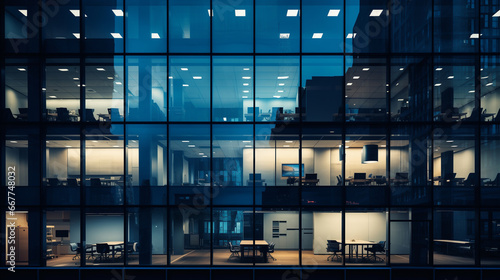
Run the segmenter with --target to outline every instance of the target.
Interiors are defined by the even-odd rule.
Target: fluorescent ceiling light
[[[24,68],[19,68],[16,70],[21,71],[26,71],[26,69]]]
[[[169,76],[169,79],[173,79],[173,76]]]
[[[71,148],[73,146],[66,145],[65,147],[67,148]]]
[[[244,9],[235,9],[235,16],[238,17],[245,17],[246,15],[246,10]]]
[[[480,34],[476,33],[472,33],[470,36],[471,39],[476,39],[480,37]]]
[[[151,33],[151,38],[154,39],[160,39],[160,35],[157,33]]]
[[[211,9],[206,10],[208,11],[208,15],[210,16],[213,16],[213,14],[211,10]]]
[[[400,71],[403,71],[405,69],[403,68],[399,68]]]
[[[249,83],[243,83],[243,86],[249,86]]]
[[[363,68],[362,71],[369,71],[371,69],[369,68]]]
[[[356,79],[360,79],[360,76],[353,76],[353,79],[358,80]]]
[[[182,140],[183,143],[189,143],[191,141],[187,140]]]
[[[243,93],[249,93],[249,90],[244,90]]]
[[[189,87],[189,84],[184,84],[181,86],[185,87]]]
[[[206,155],[201,156],[204,158],[205,158],[209,157]]]
[[[280,83],[277,85],[282,86],[286,85],[284,84],[286,83]]]
[[[193,148],[196,146],[191,144],[189,145],[188,146],[188,147]]]
[[[115,78],[110,76],[106,78],[109,80],[113,80]]]
[[[80,17],[80,10],[68,10],[76,17]]]
[[[243,68],[244,71],[246,71],[250,70],[250,68]]]
[[[280,98],[282,96],[274,95],[276,96],[272,96],[275,98]]]
[[[490,77],[488,76],[485,76],[481,77],[481,79],[486,79]]]
[[[73,36],[77,38],[78,39],[80,39],[80,33],[73,33]]]
[[[467,92],[471,93],[474,93],[476,91],[474,90],[471,90]]]
[[[117,85],[122,85],[122,83],[118,81],[114,83]],[[85,86],[85,85],[84,84],[84,86]]]
[[[198,80],[202,79],[202,76],[193,76],[193,79]]]
[[[49,96],[49,98],[57,98],[57,96],[51,95],[53,96]]]
[[[346,86],[352,86],[354,84],[350,82],[346,84],[348,85]],[[346,95],[346,97],[347,97],[347,96]]]
[[[283,91],[285,90],[279,90],[276,92],[281,93],[285,92]]]
[[[242,96],[243,100],[244,99],[248,98],[248,96]]]
[[[112,12],[116,15],[114,16],[121,17],[124,15],[124,14],[122,10],[120,9],[112,9]]]
[[[188,71],[188,68],[181,68],[182,71]]]
[[[246,148],[252,148],[252,145],[245,145]]]
[[[105,69],[103,68],[96,68],[97,71],[105,71]]]
[[[492,83],[487,83],[486,86],[490,86],[494,84]]]
[[[58,70],[62,72],[67,72],[70,70],[66,68],[59,68]]]
[[[244,140],[241,142],[246,143],[250,143],[252,142],[248,140]]]
[[[398,99],[397,101],[401,102],[405,100],[403,99]]]
[[[243,79],[251,79],[251,77],[245,76],[243,77],[241,78]]]
[[[283,145],[283,147],[290,147],[290,145]]]
[[[314,39],[318,39],[322,38],[323,34],[324,33],[313,33],[312,39],[313,38]]]
[[[448,76],[447,79],[453,79],[455,77],[452,75],[450,76]]]
[[[457,148],[459,146],[457,145],[451,145],[452,148]]]
[[[28,15],[28,11],[25,9],[19,9],[19,12],[23,14],[23,15],[27,17]]]
[[[199,155],[204,155],[204,153],[203,152],[199,152]]]
[[[355,38],[356,37],[356,33],[348,33],[346,38],[349,39]]]
[[[330,9],[327,16],[330,17],[337,17],[339,15],[340,11],[340,9]]]
[[[449,143],[453,143],[455,141],[453,140],[448,140],[445,142]]]
[[[370,17],[377,17],[381,15],[383,11],[383,9],[373,9],[371,13],[370,12]]]
[[[278,76],[277,79],[287,79],[290,77],[288,76]]]
[[[119,33],[111,33],[111,36],[116,39],[121,38],[122,38],[122,35]]]
[[[437,87],[441,86],[441,83],[437,83],[433,86]]]
[[[289,39],[290,35],[290,33],[280,33],[279,38],[282,39]]]
[[[19,143],[16,141],[10,141],[10,143]],[[17,211],[16,210],[16,212],[17,212]]]
[[[293,141],[287,140],[287,141],[284,142],[288,143],[293,143]]]
[[[439,71],[443,70],[443,68],[439,67],[434,70]]]
[[[500,10],[496,12],[492,17],[500,17]]]
[[[286,16],[289,17],[296,17],[298,14],[299,10],[297,9],[288,9],[287,12]]]

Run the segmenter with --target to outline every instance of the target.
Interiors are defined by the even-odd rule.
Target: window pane
[[[210,52],[210,17],[212,13],[210,10],[210,0],[195,0],[191,1],[179,0],[171,0],[169,3],[169,51],[174,53],[181,52]]]
[[[51,59],[47,61],[45,72],[46,81],[45,84],[46,88],[45,92],[46,102],[46,112],[45,116],[47,121],[64,122],[75,122],[79,121],[80,115],[80,68],[79,61],[75,59]]]
[[[157,0],[129,0],[125,2],[127,14],[126,21],[126,44],[128,52],[138,52],[142,53],[157,52],[167,52],[167,21],[167,9],[165,1]]]
[[[299,51],[300,39],[300,1],[296,0],[287,1],[283,0],[255,0],[256,12],[256,52],[263,53],[293,53]]]
[[[303,14],[302,25],[302,52],[334,52],[338,53],[343,51],[343,28],[344,20],[343,1],[339,0],[330,1],[328,0],[314,0],[310,1],[306,1],[302,3]]]
[[[346,28],[345,35],[346,52],[361,53],[382,53],[387,51],[388,23],[388,17],[387,4],[385,0],[375,0],[373,1],[365,1],[361,3],[354,1],[346,1]]]
[[[453,2],[442,0],[436,0],[434,3],[434,51],[439,52],[473,52],[478,50],[478,41],[480,37],[478,26],[477,12],[478,6],[478,1],[468,1],[459,6],[455,6]]]
[[[82,11],[85,15],[85,47],[87,52],[110,53],[114,53],[123,52],[124,24],[123,0],[86,0]]]
[[[73,13],[79,14],[80,11],[79,0],[65,0],[63,6],[56,2],[45,0],[42,7],[44,12],[45,20],[44,18],[46,24],[42,26],[45,51],[47,52],[60,53],[78,53],[80,50],[80,18]]]
[[[213,0],[212,5],[213,12],[212,23],[213,28],[212,35],[213,51],[215,52],[236,53],[247,53],[253,51],[253,0],[247,0],[233,1],[229,0]]]

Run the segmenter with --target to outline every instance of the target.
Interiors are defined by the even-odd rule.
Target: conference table
[[[244,263],[244,259],[249,257],[250,253],[252,254],[251,256],[253,256],[254,252],[258,250],[260,251],[263,259],[263,262],[267,263],[268,261],[268,255],[267,253],[269,248],[269,244],[267,241],[263,240],[242,240],[240,243],[240,261]],[[246,253],[249,255],[245,255],[245,252],[248,252]]]
[[[473,247],[474,245],[474,241],[449,240],[445,239],[436,239],[432,240],[436,243],[435,247],[440,247],[442,251],[442,253],[447,254],[452,254],[455,252],[459,252],[461,248],[462,249],[469,252],[473,257],[474,255],[474,251]],[[440,251],[439,248],[436,248],[436,251]],[[440,245],[445,245],[443,246],[438,246]]]
[[[351,239],[353,240],[346,240],[344,246],[348,246],[349,248],[349,261],[351,261],[358,262],[363,260],[364,259],[364,255],[363,246],[372,246],[379,243],[371,241],[359,240]],[[359,249],[361,249],[361,259],[359,259]],[[353,258],[354,253],[356,256],[354,260]]]
[[[97,244],[104,244],[104,243],[108,245],[112,256],[112,259],[115,259],[115,255],[118,249],[120,250],[120,251],[124,249],[124,244],[126,244],[122,241],[110,241],[106,242],[101,242],[93,244],[87,244],[86,248],[91,248],[91,254],[92,258],[94,256],[94,252],[97,253]]]

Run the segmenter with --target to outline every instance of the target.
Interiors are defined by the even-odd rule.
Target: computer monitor
[[[301,171],[299,175],[299,164],[282,164],[282,177],[299,177],[301,173],[303,177],[304,175],[304,164],[301,164]]]
[[[317,180],[317,174],[315,173],[311,173],[313,174],[306,174],[305,177],[306,180]]]
[[[261,179],[261,174],[259,173],[254,173],[256,174],[251,173],[250,175],[249,173],[249,180],[252,181],[260,181]]]
[[[366,173],[354,173],[354,179],[363,180],[367,179],[366,178]]]
[[[69,237],[69,230],[56,230],[55,233],[55,237],[61,237],[59,238],[65,237]]]
[[[396,173],[395,179],[402,180],[407,180],[408,178],[408,173],[398,173],[400,172]]]

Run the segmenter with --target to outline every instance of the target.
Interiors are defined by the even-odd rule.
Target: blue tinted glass
[[[310,1],[304,1],[302,4],[303,9],[302,28],[302,52],[343,52],[343,30],[344,18],[343,1],[339,0],[332,1],[330,0],[314,0]]]
[[[375,0],[371,1],[367,1],[358,4],[351,1],[346,2],[346,29],[345,33],[346,43],[346,52],[363,53],[375,53],[386,52],[388,21],[388,15],[387,4],[385,0]]]
[[[86,0],[82,11],[85,15],[85,37],[86,43],[85,47],[87,52],[100,52],[104,53],[123,52],[123,44],[124,32],[123,28],[124,24],[123,0]],[[78,11],[78,17],[81,16]]]
[[[299,9],[300,2],[297,0],[288,1],[284,0],[256,0],[256,48],[256,52],[270,52],[274,53],[291,52],[298,52],[300,40],[300,13]]]
[[[393,52],[429,52],[431,51],[432,13],[432,1],[426,0],[428,1],[397,1],[391,8],[391,47]]]
[[[126,2],[126,44],[128,52],[166,52],[167,48],[167,12],[166,1],[158,0],[150,0],[146,1],[142,0],[130,0]]]
[[[80,24],[79,17],[75,17],[71,11],[75,12],[79,10],[79,0],[66,0],[64,6],[54,5],[55,1],[45,0],[43,8],[46,14],[46,25],[43,26],[43,36],[45,51],[58,53],[65,52],[70,52],[74,53],[80,51]]]
[[[457,5],[456,2],[444,0],[436,0],[434,3],[434,51],[439,52],[472,52],[477,50],[480,35],[478,29],[477,9],[478,9],[477,1],[468,1],[464,2],[460,5]]]
[[[180,0],[171,0],[169,3],[169,52],[210,52],[210,17],[212,13],[210,9],[210,0],[194,0],[190,1]]]
[[[144,57],[140,56],[136,57],[129,57],[127,59],[127,90],[128,94],[127,103],[127,115],[128,121],[167,121],[167,61],[166,57],[154,57],[150,56]]]
[[[238,1],[228,0],[214,0],[212,4],[213,11],[213,30],[212,34],[213,50],[215,52],[227,52],[231,53],[238,52],[253,52],[253,0],[242,0]]]

